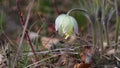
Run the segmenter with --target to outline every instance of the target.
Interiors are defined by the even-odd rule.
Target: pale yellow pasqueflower
[[[58,16],[55,21],[55,28],[57,32],[58,30],[58,32],[61,36],[65,36],[65,40],[66,39],[72,35],[76,33],[77,35],[78,33],[78,26],[77,22],[74,17],[64,14],[62,14]]]

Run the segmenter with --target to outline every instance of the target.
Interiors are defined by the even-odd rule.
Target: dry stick
[[[53,5],[54,9],[58,16],[60,13],[56,5],[56,1],[54,0],[52,0]]]
[[[43,23],[42,24],[42,25],[37,32],[38,35],[41,30],[44,23],[45,21],[46,23],[46,19],[45,16],[40,15],[40,18]],[[45,20],[44,21],[44,19],[45,19]]]
[[[73,49],[71,48],[68,49],[68,48],[57,48],[59,49],[50,50],[38,52],[35,53],[38,54],[43,54],[52,53],[54,51],[65,51],[67,49],[70,51],[74,51],[76,48]],[[29,51],[27,51],[28,55],[29,56],[34,54]],[[26,52],[23,53],[26,54]]]
[[[27,16],[26,23],[24,20],[20,9],[19,4],[18,2],[20,1],[16,0],[17,7],[19,14],[21,22],[24,28],[20,42],[20,44],[19,44],[17,52],[14,60],[12,68],[15,68],[17,57],[18,57],[21,50],[21,48],[24,36],[26,33],[27,39],[33,52],[36,60],[37,62],[37,56],[36,55],[33,47],[28,34],[28,31],[26,30],[28,23],[30,15],[30,12],[32,8],[34,1],[34,0],[31,1],[30,3],[30,7],[29,7]]]
[[[120,58],[115,55],[112,55],[118,60],[116,61],[120,61]]]
[[[35,52],[33,46],[31,42],[30,38],[28,34],[28,31],[26,30],[28,22],[30,16],[30,12],[32,8],[34,1],[34,0],[28,5],[30,6],[28,10],[28,13],[27,17],[26,22],[24,21],[23,18],[23,16],[21,16],[21,20],[23,20],[22,23],[23,23],[23,27],[26,29],[24,31],[26,34],[27,39],[33,52],[34,54]],[[21,11],[20,8],[19,8],[20,12],[19,15],[21,15]],[[37,56],[35,54],[33,55]],[[17,6],[19,7],[19,5]],[[25,27],[24,25],[25,24]],[[24,22],[25,22],[25,23],[24,23]]]
[[[29,68],[34,65],[36,65],[42,62],[52,58],[57,57],[62,54],[57,54],[59,55],[54,55],[50,57],[46,58],[34,63],[29,65],[26,67],[24,68]]]

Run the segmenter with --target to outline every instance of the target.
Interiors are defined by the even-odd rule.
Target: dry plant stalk
[[[20,43],[18,47],[18,49],[13,62],[12,67],[13,68],[15,68],[16,63],[17,59],[17,57],[18,57],[21,50],[21,48],[23,40],[25,34],[30,45],[31,49],[34,54],[36,62],[38,60],[36,55],[34,49],[30,40],[30,38],[28,34],[28,31],[26,30],[29,19],[31,10],[34,2],[34,0],[31,1],[29,5],[31,6],[29,7],[27,16],[26,21],[24,19],[19,5],[19,0],[16,0],[17,7],[19,16],[20,16],[20,19],[22,26],[24,29],[23,28],[23,33],[21,38]]]

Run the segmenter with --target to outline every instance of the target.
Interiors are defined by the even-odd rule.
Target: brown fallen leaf
[[[77,37],[74,33],[66,43],[71,44],[72,44],[76,41]]]
[[[106,55],[108,55],[111,56],[109,55],[115,54],[115,49],[110,49],[112,50],[107,51]]]
[[[58,66],[62,66],[66,64],[67,62],[68,55],[65,53],[66,54],[62,54],[59,59],[57,63],[54,65]]]
[[[92,65],[92,60],[94,52],[93,47],[91,46],[85,46],[82,52],[80,53],[81,63],[76,63],[74,66],[74,68],[90,68]]]
[[[8,68],[8,61],[4,56],[0,54],[0,68]]]
[[[83,52],[81,52],[80,57],[81,57],[81,61],[85,62],[86,63],[91,63],[92,61],[93,56],[94,52],[94,51],[92,46],[85,46]]]
[[[88,64],[81,62],[82,63],[78,63],[74,65],[74,68],[90,68],[91,66],[90,62],[89,64]]]
[[[2,65],[3,57],[0,53],[0,65],[1,63]]]
[[[50,35],[47,36],[50,36],[54,34],[55,34],[55,24],[51,23],[48,23],[48,27],[47,28],[46,33]]]
[[[44,37],[41,38],[42,44],[45,48],[49,49],[53,46],[57,44],[60,40],[57,38]]]

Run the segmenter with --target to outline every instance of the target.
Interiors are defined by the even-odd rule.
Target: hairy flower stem
[[[103,44],[103,36],[102,23],[100,22],[98,22],[99,33],[100,35],[99,34],[100,38],[100,43],[102,54],[104,49]]]
[[[84,17],[85,15],[91,23],[92,24],[92,28],[93,32],[92,31],[93,35],[93,43],[95,47],[96,43],[96,39],[97,41],[96,36],[96,32],[95,21],[93,19],[92,15],[89,14],[86,10],[79,8],[74,8],[70,10],[67,12],[67,16],[68,15],[73,11],[81,11],[79,12],[83,13]]]
[[[108,34],[108,30],[107,26],[104,26],[105,33],[106,41],[107,41],[107,45],[110,46],[109,35]]]
[[[101,18],[101,22],[98,22],[99,29],[100,33],[100,42],[101,50],[102,54],[104,52],[103,49],[104,51],[103,42],[103,29],[102,29],[105,25],[105,9],[104,11],[105,5],[105,0],[101,0],[101,16],[102,14]]]
[[[115,48],[117,51],[118,47],[118,36],[119,32],[120,20],[120,15],[118,13],[118,8],[117,1],[119,0],[115,0],[115,4],[116,14],[116,30],[115,41],[116,45]]]
[[[101,0],[102,2],[101,3],[101,7],[102,13],[101,22],[103,25],[104,30],[105,32],[105,36],[107,43],[108,46],[109,44],[110,46],[108,33],[107,24],[105,24],[110,22],[105,22],[105,0]]]
[[[116,27],[116,31],[115,40],[116,46],[115,48],[117,51],[118,47],[118,38],[119,32],[120,20],[120,16],[117,16]]]

